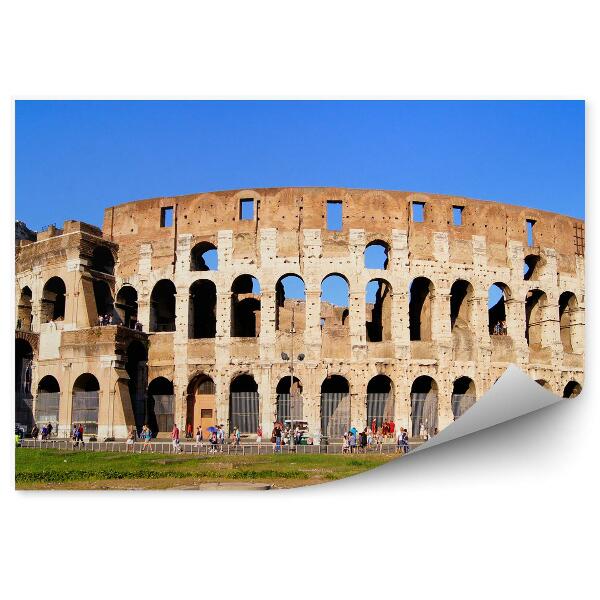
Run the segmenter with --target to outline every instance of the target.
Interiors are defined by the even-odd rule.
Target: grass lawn
[[[206,484],[219,483],[239,484],[262,483],[281,488],[309,485],[335,480],[354,475],[378,466],[398,456],[393,454],[343,455],[338,454],[272,455],[235,456],[222,454],[207,455],[136,454],[16,448],[16,489],[154,489],[206,487]]]

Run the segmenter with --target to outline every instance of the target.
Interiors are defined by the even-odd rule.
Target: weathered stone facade
[[[74,389],[98,393],[98,437],[123,437],[136,420],[136,394],[145,397],[156,380],[156,396],[174,396],[174,419],[181,426],[201,418],[193,403],[213,413],[212,422],[234,424],[230,418],[232,381],[242,373],[253,377],[259,396],[257,420],[268,433],[277,414],[277,385],[291,373],[281,354],[305,354],[293,369],[302,391],[302,415],[312,431],[320,431],[322,383],[341,375],[348,383],[350,421],[361,428],[367,424],[367,387],[377,374],[389,377],[395,425],[411,426],[411,396],[416,378],[426,376],[437,397],[436,426],[442,428],[453,420],[452,398],[460,379],[479,398],[513,362],[556,394],[569,396],[579,391],[583,381],[584,271],[583,222],[566,216],[492,202],[429,194],[331,188],[275,188],[211,193],[130,202],[106,209],[102,230],[75,220],[37,235],[37,241],[21,240],[16,250],[16,305],[21,344],[24,330],[35,342],[30,345],[33,357],[30,386],[34,413],[39,390],[60,395],[59,433],[67,433],[73,420]],[[348,310],[321,302],[322,281],[330,274],[340,274],[349,286]],[[282,299],[278,281],[293,273],[304,280],[305,300]],[[365,247],[375,244],[384,249],[388,260],[379,269],[365,267]],[[341,203],[343,225],[335,232],[327,227],[327,202]],[[210,270],[196,254],[215,247],[219,268]],[[503,291],[503,300],[489,312],[488,293],[494,283]],[[377,280],[378,299],[367,304],[365,290],[372,280]],[[113,326],[98,327],[97,316],[113,313]],[[257,278],[261,292],[249,288],[242,275]],[[291,351],[290,314],[293,305],[296,331]],[[127,327],[137,319],[143,326],[143,333]],[[241,210],[242,200],[250,203],[251,218]],[[423,211],[422,223],[415,218],[415,206]],[[52,389],[38,386],[54,377]],[[98,383],[91,385],[83,374],[92,375]]]

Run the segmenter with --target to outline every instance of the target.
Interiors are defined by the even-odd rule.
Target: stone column
[[[365,314],[366,309],[365,300],[365,290],[358,287],[356,283],[350,290],[349,312],[350,324],[350,334],[351,352],[352,360],[358,361],[365,360],[367,355],[366,335]]]
[[[392,339],[394,343],[395,351],[395,357],[401,359],[405,359],[409,357],[410,353],[410,339],[409,316],[409,297],[406,288],[400,289],[394,288],[392,299]]]
[[[230,356],[230,345],[231,339],[230,335],[231,329],[231,291],[222,291],[217,287],[216,326],[215,351],[216,367],[222,367],[229,364]]]
[[[321,328],[320,323],[321,299],[321,293],[320,288],[306,288],[306,319],[304,335],[304,346],[306,350],[306,355],[308,360],[319,361],[321,356]]]
[[[260,335],[259,341],[260,347],[260,356],[261,360],[271,362],[275,359],[276,343],[275,316],[276,307],[275,306],[275,291],[269,288],[268,291],[262,291],[261,296],[261,312]]]
[[[185,431],[187,411],[188,360],[188,331],[190,294],[187,285],[177,286],[177,293],[175,294],[176,316],[176,329],[173,335],[174,363],[174,379],[173,383],[175,398],[175,420],[182,431]]]

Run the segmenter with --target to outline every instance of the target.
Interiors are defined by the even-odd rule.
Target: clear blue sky
[[[104,207],[135,199],[239,188],[290,186],[337,186],[445,193],[518,204],[583,217],[585,188],[585,111],[584,102],[550,101],[471,102],[455,101],[308,102],[96,101],[17,101],[16,106],[16,217],[35,229],[74,218],[101,226]]]

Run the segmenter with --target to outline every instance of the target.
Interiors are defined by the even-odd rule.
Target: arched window
[[[506,304],[511,296],[510,288],[504,283],[498,282],[489,287],[488,294],[488,329],[490,335],[508,335],[507,317],[506,310]]]
[[[195,245],[192,249],[190,255],[190,271],[214,271],[218,270],[218,252],[216,247],[210,242],[203,241]]]
[[[164,279],[156,283],[152,291],[150,301],[150,331],[155,332],[168,332],[175,331],[175,307],[176,303],[175,299],[176,289],[172,281]]]
[[[411,425],[412,437],[431,437],[437,433],[438,415],[438,387],[435,381],[429,376],[421,376],[414,380],[411,389]]]
[[[384,270],[388,268],[389,260],[389,245],[381,240],[374,240],[365,246],[364,257],[364,267],[368,269],[379,269]]]
[[[276,409],[277,417],[277,421],[283,424],[289,420],[299,421],[304,419],[303,408],[302,385],[297,377],[292,378],[287,376],[280,379],[276,388],[277,400],[277,405]]]
[[[348,432],[351,426],[350,399],[350,394],[349,383],[344,377],[337,375],[332,375],[324,379],[321,386],[320,408],[321,426],[321,435],[325,437],[330,441],[338,442],[344,434]]]
[[[147,422],[146,406],[148,369],[147,365],[148,357],[148,353],[145,345],[137,340],[133,340],[128,346],[126,352],[126,363],[125,368],[129,378],[128,387],[134,415],[135,424],[139,434],[144,424]]]
[[[230,382],[230,412],[229,427],[231,432],[236,426],[241,433],[252,434],[257,432],[259,421],[259,398],[258,387],[252,375],[244,374],[238,376]]]
[[[428,279],[424,277],[416,277],[410,286],[409,303],[410,341],[430,341],[432,338],[432,302],[434,290],[433,283]]]
[[[453,389],[451,401],[453,415],[455,420],[464,414],[476,401],[476,391],[474,381],[468,377],[461,377],[456,379],[453,385]]]
[[[65,306],[66,288],[63,280],[58,277],[53,277],[48,280],[44,286],[42,295],[41,318],[41,323],[45,323],[52,320],[55,321],[64,319],[65,315]]]
[[[148,387],[147,423],[152,432],[155,437],[160,433],[170,432],[175,422],[175,398],[174,394],[173,383],[164,377],[157,377],[151,381]]]
[[[366,336],[368,342],[377,342],[392,340],[391,330],[392,310],[392,289],[389,283],[382,279],[374,279],[367,284],[366,291]]]
[[[526,314],[526,325],[525,336],[529,346],[538,349],[542,347],[543,341],[542,330],[544,313],[547,305],[547,297],[545,293],[538,289],[528,291],[526,298],[525,312]]]
[[[189,311],[188,326],[188,337],[192,339],[215,338],[216,332],[216,305],[217,299],[216,286],[212,281],[206,280],[198,280],[191,285],[190,290]]]
[[[32,323],[32,294],[31,289],[26,285],[21,291],[17,311],[17,329],[21,330],[30,331]]]
[[[349,303],[349,285],[347,279],[343,276],[339,274],[330,274],[324,278],[321,284],[321,316],[322,330],[325,335],[329,335],[330,332],[334,334],[342,329],[349,327],[349,320],[347,310]]]
[[[103,280],[93,280],[93,287],[97,315],[93,315],[91,320],[94,325],[97,324],[97,317],[106,315],[113,316],[114,308],[114,304],[112,294],[108,283]]]
[[[573,352],[573,332],[572,325],[574,324],[575,314],[578,306],[576,296],[571,292],[562,292],[559,298],[559,309],[560,331],[560,336],[564,352]]]
[[[581,393],[582,389],[581,385],[576,381],[573,380],[568,382],[564,389],[563,394],[563,398],[573,398],[577,396]]]
[[[58,434],[59,408],[60,402],[60,389],[58,381],[52,376],[46,375],[39,381],[35,405],[35,420],[38,424],[40,429],[44,426],[50,424],[52,425],[52,435],[55,436]]]
[[[372,428],[374,420],[377,430],[381,428],[384,422],[393,422],[394,418],[394,395],[390,378],[385,375],[377,375],[370,380],[367,387],[367,426]]]
[[[203,439],[208,439],[208,428],[217,426],[216,413],[216,391],[215,384],[212,378],[205,374],[199,374],[189,382],[187,392],[187,416],[186,425],[191,425],[194,435],[199,426],[202,432]]]
[[[115,262],[114,257],[110,249],[105,246],[98,246],[94,248],[91,259],[91,269],[110,275],[114,275],[114,270]]]
[[[524,262],[524,280],[530,280],[534,281],[539,279],[542,267],[543,267],[543,261],[539,255],[530,254],[525,257]]]
[[[129,285],[124,285],[119,291],[116,298],[115,308],[118,319],[125,327],[135,328],[138,317],[138,295],[136,289]]]
[[[473,296],[473,287],[468,281],[462,280],[457,280],[452,284],[450,295],[450,310],[451,330],[458,329],[471,329],[471,303]]]
[[[231,290],[231,337],[258,337],[260,333],[261,303],[260,298],[260,285],[258,281],[255,277],[248,275],[241,275],[234,280]]]
[[[84,434],[97,435],[98,431],[99,399],[99,395],[100,387],[98,381],[94,375],[87,373],[81,375],[75,380],[72,393],[72,425],[83,425]]]
[[[551,388],[550,384],[546,380],[542,379],[538,379],[537,381],[536,379],[536,383],[548,391],[552,391]]]
[[[25,340],[17,337],[15,340],[15,422],[29,429],[33,424],[33,397],[31,392],[32,374],[32,367],[34,355],[31,345]]]
[[[306,300],[305,285],[303,279],[294,274],[288,274],[281,277],[276,284],[276,330],[289,332],[292,327],[292,319],[294,323],[294,330],[297,332],[303,332],[305,327],[305,312]]]

